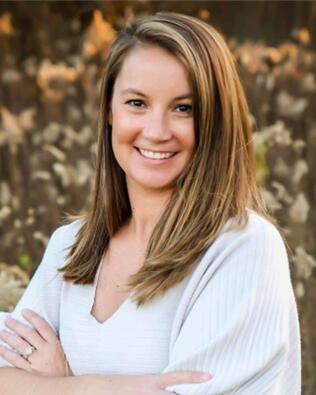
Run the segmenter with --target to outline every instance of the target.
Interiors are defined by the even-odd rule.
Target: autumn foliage
[[[76,17],[64,27],[61,19],[45,30],[31,30],[30,34],[37,34],[36,45],[42,47],[32,53],[29,49],[22,55],[15,50],[18,37],[23,40],[14,21],[14,14],[6,11],[0,15],[0,237],[0,310],[11,310],[20,296],[41,257],[49,236],[63,213],[83,209],[93,180],[99,84],[100,75],[109,46],[116,36],[117,27],[124,22],[124,18],[114,23],[113,15],[109,18],[96,8],[90,20],[84,24]],[[257,154],[258,178],[266,204],[273,215],[277,217],[287,236],[292,277],[300,313],[302,332],[304,390],[309,394],[316,392],[315,372],[316,366],[315,306],[316,302],[315,282],[316,252],[316,115],[316,54],[310,47],[312,37],[309,29],[294,29],[288,40],[272,47],[262,42],[245,41],[241,43],[232,37],[226,38],[237,62],[238,68],[250,105]],[[199,16],[204,19],[211,17],[209,10],[200,10]],[[135,17],[130,9],[125,15],[125,19]],[[63,38],[55,32],[59,27],[63,32]]]

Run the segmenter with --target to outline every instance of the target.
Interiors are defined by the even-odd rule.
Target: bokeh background
[[[48,238],[66,214],[84,210],[93,178],[96,143],[96,132],[100,75],[109,46],[123,25],[137,16],[162,10],[176,11],[195,16],[212,24],[222,32],[236,59],[238,70],[249,101],[257,153],[258,178],[266,204],[285,231],[288,243],[291,273],[299,310],[302,338],[303,384],[302,394],[316,395],[316,275],[316,203],[316,1],[171,1],[165,2],[151,1],[0,1],[0,311],[12,311],[42,257]]]

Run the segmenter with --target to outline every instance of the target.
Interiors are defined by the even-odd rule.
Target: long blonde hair
[[[131,278],[129,285],[133,295],[133,301],[139,306],[164,292],[187,276],[194,268],[203,254],[216,238],[228,219],[235,218],[234,227],[243,228],[248,222],[247,208],[251,209],[272,222],[275,222],[267,213],[256,181],[255,154],[248,107],[232,54],[220,33],[208,24],[192,16],[171,12],[159,12],[153,15],[139,17],[120,31],[109,51],[101,85],[101,93],[95,181],[87,213],[69,216],[70,221],[81,218],[82,224],[74,242],[70,248],[67,261],[60,271],[64,272],[64,280],[79,284],[89,284],[93,282],[101,259],[111,238],[132,214],[124,174],[114,157],[111,144],[111,127],[107,120],[115,80],[127,55],[138,45],[157,45],[171,53],[182,61],[188,71],[193,95],[193,107],[196,148],[191,161],[176,182],[176,186],[168,204],[153,231],[149,240],[144,264]]]

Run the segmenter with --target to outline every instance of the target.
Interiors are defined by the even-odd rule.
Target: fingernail
[[[201,373],[199,376],[200,379],[203,380],[207,380],[212,378],[213,376],[211,374],[207,373]]]

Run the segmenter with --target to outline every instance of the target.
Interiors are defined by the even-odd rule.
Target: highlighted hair
[[[110,48],[102,80],[95,182],[90,198],[91,203],[86,213],[74,216],[69,214],[69,219],[82,219],[82,225],[70,250],[66,264],[59,270],[64,272],[64,280],[77,284],[88,284],[93,282],[98,266],[111,238],[132,214],[125,181],[125,175],[115,160],[111,145],[111,127],[107,120],[115,80],[127,55],[137,46],[157,45],[174,55],[184,64],[187,70],[193,95],[193,108],[196,145],[192,160],[178,179],[170,200],[152,233],[147,246],[146,257],[142,267],[130,277],[129,285],[133,301],[139,306],[164,292],[185,278],[194,268],[206,250],[214,241],[228,220],[234,218],[230,225],[239,229],[247,225],[249,208],[270,221],[275,222],[267,213],[256,180],[256,168],[254,147],[248,107],[232,54],[220,33],[207,23],[191,16],[170,12],[159,12],[153,15],[139,17],[122,29]]]

